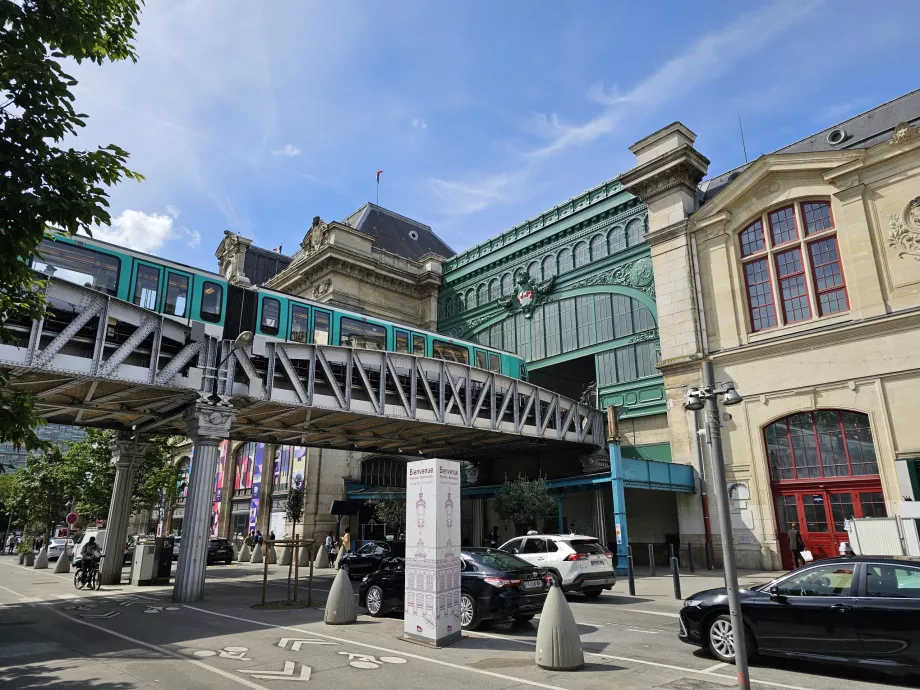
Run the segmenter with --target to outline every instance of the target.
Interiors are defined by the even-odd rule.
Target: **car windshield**
[[[600,546],[597,540],[579,539],[575,539],[571,540],[567,540],[567,542],[577,553],[592,554],[604,554],[605,552]]]
[[[525,561],[511,554],[495,552],[486,553],[470,553],[469,558],[476,563],[483,565],[490,568],[502,571],[510,571],[522,569],[531,569],[533,566]]]

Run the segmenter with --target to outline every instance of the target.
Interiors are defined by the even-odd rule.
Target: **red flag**
[[[377,183],[379,183],[379,179],[381,174],[382,174],[383,170],[378,170],[376,173],[376,179]]]

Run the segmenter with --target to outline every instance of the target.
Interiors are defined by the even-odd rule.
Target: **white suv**
[[[543,534],[515,538],[500,546],[501,550],[511,553],[531,564],[547,569],[552,573],[564,591],[582,592],[586,597],[593,598],[599,596],[604,589],[611,589],[616,582],[615,568],[612,554],[602,547],[596,538],[582,535],[547,535]]]

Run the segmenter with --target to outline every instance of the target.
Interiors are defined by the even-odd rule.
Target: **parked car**
[[[48,556],[49,560],[56,560],[60,557],[66,555],[68,558],[71,553],[73,553],[74,543],[73,539],[59,538],[53,538],[49,541],[48,548]]]
[[[233,563],[233,549],[229,541],[224,538],[210,538],[208,546],[207,564],[209,565],[220,562],[227,564]]]
[[[542,534],[516,538],[509,541],[500,547],[501,550],[513,554],[535,566],[548,569],[554,576],[564,592],[580,592],[591,599],[597,597],[606,589],[611,589],[616,583],[614,556],[601,545],[596,538],[582,535],[558,535]]]
[[[465,630],[472,630],[486,620],[512,620],[522,623],[530,621],[542,608],[554,580],[546,569],[538,568],[512,555],[496,550],[466,550],[461,553],[461,578],[460,611],[461,626]],[[405,582],[403,557],[385,560],[379,570],[366,576],[362,581],[359,590],[359,605],[367,610],[371,616],[378,617],[387,612],[403,610]]]
[[[403,558],[405,554],[405,543],[393,541],[373,541],[362,545],[355,553],[348,553],[343,556],[339,567],[347,572],[352,577],[374,572],[379,568],[383,560],[394,558]]]
[[[916,672],[920,663],[920,559],[909,557],[852,556],[822,560],[792,571],[769,583],[739,591],[743,619],[746,627],[748,656],[753,659],[757,654],[849,663],[894,672]],[[725,588],[718,588],[697,593],[686,600],[680,614],[679,637],[684,642],[709,649],[721,662],[734,662],[734,647]]]

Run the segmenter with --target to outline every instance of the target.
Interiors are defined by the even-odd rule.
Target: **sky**
[[[256,245],[294,253],[315,216],[338,221],[376,197],[375,172],[380,169],[380,205],[430,225],[455,251],[462,251],[635,166],[629,145],[678,119],[699,135],[695,146],[711,160],[710,175],[744,163],[738,121],[740,113],[748,157],[753,159],[919,87],[916,55],[920,10],[917,0],[782,0],[774,2],[616,2],[612,0],[310,1],[302,0],[147,0],[136,37],[137,63],[71,65],[77,109],[90,117],[73,145],[85,149],[113,143],[131,152],[130,167],[146,176],[144,182],[124,181],[110,191],[112,226],[95,232],[101,239],[216,271],[215,250],[226,229],[252,238]]]

